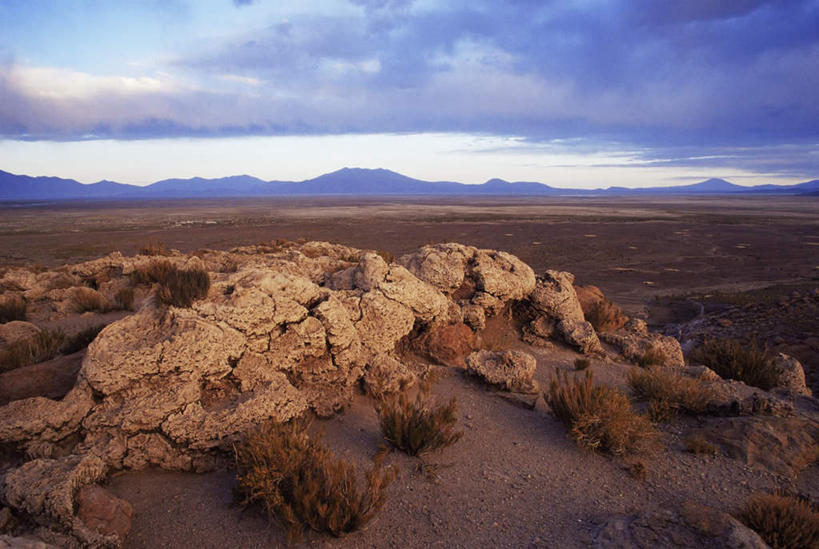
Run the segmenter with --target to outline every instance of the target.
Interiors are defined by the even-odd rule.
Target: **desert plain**
[[[540,276],[548,270],[573,273],[575,286],[596,286],[629,317],[646,321],[649,331],[678,339],[687,354],[686,342],[715,337],[765,345],[771,353],[785,353],[802,363],[806,388],[819,395],[819,197],[695,197],[584,198],[320,197],[172,201],[0,203],[0,264],[5,270],[24,268],[36,273],[96,259],[115,251],[134,257],[146,242],[159,242],[185,256],[288,241],[298,248],[315,241],[375,252],[396,261],[423,248],[450,242],[513,254]],[[462,361],[432,360],[421,353],[406,353],[416,372],[432,380],[432,397],[442,402],[456,397],[460,442],[419,459],[390,451],[385,462],[400,469],[381,512],[361,530],[340,538],[310,531],[292,546],[363,547],[575,547],[724,546],[729,537],[737,547],[765,547],[726,533],[733,526],[722,514],[734,514],[753,493],[781,491],[819,503],[819,473],[815,461],[795,464],[794,447],[801,458],[819,429],[819,403],[812,396],[771,392],[729,383],[736,402],[752,398],[771,403],[766,410],[677,415],[656,425],[660,444],[645,453],[623,456],[580,450],[539,394],[527,399],[466,376]],[[133,507],[130,530],[121,541],[123,547],[267,547],[288,545],[284,530],[257,505],[242,506],[228,447],[208,472],[167,471],[153,464],[111,470],[100,484]],[[371,395],[357,386],[350,401],[329,417],[316,418],[310,426],[339,457],[365,468],[383,441]],[[519,323],[495,321],[488,315],[483,348],[524,351],[537,360],[533,379],[543,393],[558,370],[572,373],[582,353],[560,337],[539,346],[524,340]],[[636,362],[601,334],[600,352],[587,353],[595,381],[629,391],[627,375]],[[54,322],[67,332],[94,324],[121,321],[131,313],[87,312]],[[39,518],[14,509],[8,532],[25,536],[44,527]],[[717,452],[697,454],[686,449],[686,439],[694,432],[711,433]],[[21,448],[5,440],[0,476],[27,461]],[[75,377],[85,356],[80,352],[69,361]],[[720,527],[696,527],[694,516],[703,516]],[[763,431],[749,430],[744,421],[764,423]],[[13,370],[0,379],[10,384]]]

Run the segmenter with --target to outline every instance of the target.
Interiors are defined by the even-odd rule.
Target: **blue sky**
[[[88,182],[104,178],[140,184],[167,177],[218,176],[247,173],[267,179],[305,179],[343,166],[386,167],[415,177],[480,182],[492,177],[583,187],[681,184],[716,175],[741,184],[796,182],[819,177],[819,0],[688,0],[468,1],[398,0],[276,1],[202,0],[82,1],[0,0],[0,169],[19,173],[59,175]]]

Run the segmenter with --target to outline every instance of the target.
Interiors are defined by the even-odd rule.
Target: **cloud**
[[[128,139],[154,136],[365,133],[380,132],[465,132],[520,136],[534,144],[582,138],[585,142],[643,151],[636,165],[753,165],[762,170],[782,169],[788,161],[801,170],[817,170],[816,145],[819,140],[819,103],[813,99],[819,86],[819,5],[815,0],[661,1],[591,0],[587,2],[457,0],[439,4],[401,0],[350,0],[350,9],[319,13],[304,10],[254,30],[223,29],[221,38],[205,37],[167,55],[164,69],[171,75],[95,75],[57,68],[11,65],[0,68],[0,134],[8,138],[71,139],[89,135]],[[795,149],[776,148],[783,143]]]
[[[258,0],[232,0],[233,4],[238,8],[239,8],[250,5],[256,2]]]

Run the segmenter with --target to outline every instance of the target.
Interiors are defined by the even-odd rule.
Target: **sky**
[[[819,176],[819,0],[446,0],[131,0],[0,0],[0,170],[31,175],[54,175],[89,182],[105,179],[142,185],[168,177],[215,177],[247,173],[265,179],[302,180],[344,167],[388,168],[421,179],[478,183],[494,177],[584,188],[686,184],[718,176],[739,184],[796,183]]]

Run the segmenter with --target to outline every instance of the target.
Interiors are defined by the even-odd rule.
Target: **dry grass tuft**
[[[111,306],[106,298],[96,290],[86,287],[77,287],[74,291],[72,297],[73,309],[78,313],[82,313],[87,311],[106,312],[110,310]]]
[[[241,445],[234,447],[239,488],[245,497],[245,503],[258,502],[287,528],[291,540],[300,536],[306,528],[340,537],[363,526],[375,515],[385,502],[387,488],[397,475],[393,468],[382,469],[381,457],[374,460],[373,468],[366,474],[366,488],[362,490],[358,486],[356,469],[342,460],[337,460],[320,441],[310,439],[300,426],[275,424],[271,423],[252,434]]]
[[[26,302],[22,297],[16,296],[0,302],[0,324],[17,320],[24,321],[26,318]]]
[[[179,307],[189,307],[195,300],[206,296],[210,287],[210,278],[207,272],[201,269],[180,269],[167,260],[153,261],[146,266],[136,269],[132,274],[132,280],[137,284],[159,283],[158,296],[163,303]]]
[[[561,377],[560,372],[552,379],[548,392],[544,395],[556,416],[564,423],[570,435],[581,448],[593,451],[602,451],[617,455],[631,453],[647,449],[656,439],[657,433],[647,418],[635,412],[627,396],[618,390],[607,386],[594,386],[592,371],[586,370],[585,378],[579,379],[576,375],[572,381],[565,372]]]
[[[596,332],[607,332],[615,330],[624,324],[623,314],[617,305],[606,299],[599,299],[592,307],[585,316],[586,320],[591,323]]]
[[[447,405],[431,406],[428,385],[423,385],[414,401],[410,401],[404,392],[399,397],[380,402],[376,407],[382,433],[388,443],[411,456],[415,456],[454,444],[462,437],[463,432],[455,430],[456,419],[456,401],[453,397]]]
[[[64,332],[57,330],[43,330],[30,338],[15,341],[4,350],[0,352],[0,371],[7,371],[48,360],[56,356],[65,340]]]
[[[210,287],[210,279],[208,273],[201,269],[176,270],[176,269],[167,274],[164,280],[161,281],[158,295],[161,301],[166,304],[178,307],[190,307],[195,300],[206,296]]]
[[[755,531],[774,549],[816,549],[819,545],[819,513],[808,503],[800,499],[772,494],[758,494],[753,496],[740,513],[738,517],[744,524]]]
[[[638,398],[649,400],[649,409],[651,417],[656,421],[664,421],[672,417],[681,410],[696,414],[705,412],[709,403],[714,397],[714,391],[702,381],[698,379],[688,377],[680,373],[667,368],[654,366],[647,368],[633,367],[628,374],[629,386]]]
[[[71,354],[87,347],[96,337],[105,326],[105,324],[101,324],[99,325],[91,326],[70,337],[66,338],[59,351],[64,354]]]
[[[168,273],[177,268],[168,260],[152,260],[150,263],[136,268],[131,274],[131,279],[134,284],[151,284],[160,282],[165,279]]]
[[[721,340],[713,339],[706,342],[700,347],[691,352],[690,358],[709,367],[721,377],[743,381],[747,384],[768,390],[775,386],[776,380],[776,375],[767,347],[760,348],[755,341],[746,346],[735,340]]]
[[[574,361],[574,366],[575,370],[580,371],[585,370],[590,367],[591,363],[590,359],[586,358],[576,358]]]
[[[393,263],[395,259],[394,254],[386,250],[377,250],[376,253],[379,256],[388,264],[392,264]]]
[[[114,297],[114,305],[117,310],[132,310],[134,299],[134,290],[130,287],[126,287],[117,291]]]
[[[704,436],[698,433],[692,433],[686,437],[685,442],[686,451],[698,455],[716,455],[718,451],[717,447],[712,444],[705,439]]]
[[[665,353],[659,347],[651,345],[638,359],[637,364],[641,367],[646,368],[653,365],[659,365],[661,366],[665,364],[667,360]]]
[[[138,252],[139,255],[150,256],[165,256],[169,255],[164,242],[157,240],[150,240],[141,246]]]

